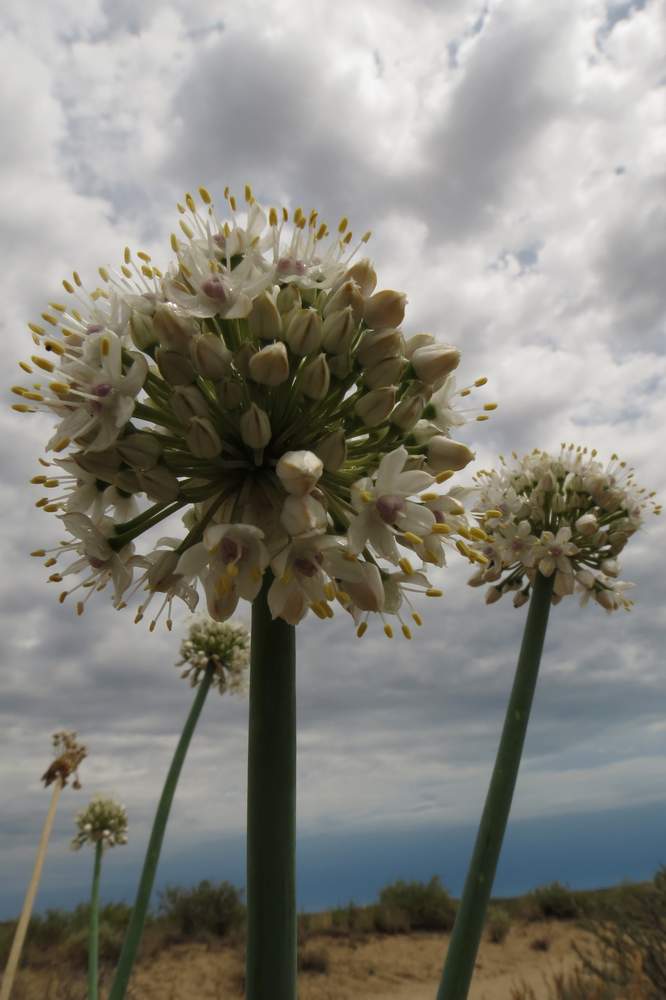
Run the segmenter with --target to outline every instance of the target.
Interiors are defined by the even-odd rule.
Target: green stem
[[[89,930],[88,961],[88,1000],[98,1000],[98,960],[99,938],[99,893],[100,877],[103,847],[103,841],[99,840],[95,846],[94,866],[91,899]]]
[[[534,583],[517,667],[495,764],[445,963],[437,1000],[465,1000],[470,986],[488,904],[512,801],[534,694],[549,614],[554,575],[547,578],[538,572]]]
[[[296,708],[295,685],[295,629],[280,619],[271,619],[266,595],[273,578],[268,575],[252,609],[247,834],[247,951],[246,1000],[296,1000],[295,819],[296,813]]]
[[[128,926],[110,994],[108,1000],[122,1000],[125,995],[132,969],[140,943],[147,914],[167,822],[180,774],[193,734],[210,687],[214,672],[214,665],[210,663],[199,685],[172,760],[157,808],[134,906]]]

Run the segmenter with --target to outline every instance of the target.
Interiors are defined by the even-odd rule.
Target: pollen
[[[443,523],[437,523],[433,525],[431,532],[432,534],[441,535],[448,535],[452,533],[454,529],[447,524]]]
[[[412,612],[412,618],[415,623],[418,627],[422,627],[423,623],[421,616],[416,612]]]
[[[390,639],[394,638],[393,637],[393,630],[390,624],[386,623],[384,626],[384,632],[386,636]]]
[[[412,532],[408,531],[403,533],[403,537],[405,541],[413,545],[419,545],[423,543],[423,539],[419,536]]]
[[[409,640],[413,639],[411,631],[407,625],[403,624],[401,628],[402,633],[405,638]]]
[[[359,639],[363,637],[367,630],[367,622],[364,621],[360,623],[356,630],[356,634]]]
[[[209,205],[213,202],[210,194],[208,190],[204,186],[200,186],[198,189],[199,194],[202,200],[205,205]]]
[[[443,590],[436,588],[430,588],[425,591],[426,597],[441,597],[443,594]]]
[[[407,558],[404,557],[399,560],[398,564],[405,574],[409,576],[413,575],[414,571],[413,566]]]

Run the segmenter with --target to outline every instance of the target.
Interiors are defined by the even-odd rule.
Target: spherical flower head
[[[95,796],[84,810],[78,813],[76,820],[77,833],[71,843],[72,849],[79,849],[87,843],[95,846],[101,843],[103,848],[126,844],[128,823],[126,810],[124,806],[112,799]]]
[[[636,485],[633,472],[615,454],[605,466],[599,461],[595,450],[563,444],[558,455],[536,450],[520,459],[515,454],[509,463],[502,458],[500,470],[477,474],[478,494],[475,512],[483,533],[474,546],[484,564],[469,582],[475,587],[490,582],[486,603],[494,603],[506,592],[514,592],[514,606],[525,604],[537,572],[553,579],[553,604],[576,592],[580,594],[582,606],[591,598],[608,611],[632,607],[624,592],[634,585],[618,579],[619,567],[616,557],[643,523],[645,511],[661,512],[652,495]]]
[[[76,731],[59,731],[53,734],[52,741],[53,749],[56,757],[42,777],[42,780],[47,787],[58,779],[64,788],[70,777],[74,776],[72,787],[78,790],[81,786],[78,773],[78,767],[87,755],[87,748],[78,742]]]
[[[180,659],[175,666],[185,668],[181,673],[182,678],[189,679],[192,688],[198,684],[208,666],[212,665],[214,670],[213,683],[221,693],[243,693],[246,689],[247,670],[249,665],[250,638],[246,627],[241,623],[232,621],[220,622],[201,615],[190,624],[187,638],[182,641],[180,651]]]
[[[49,552],[38,549],[64,602],[73,593],[79,615],[93,594],[109,588],[115,607],[123,608],[140,592],[135,621],[149,617],[151,630],[162,615],[171,628],[173,602],[180,598],[192,612],[203,592],[210,616],[221,622],[233,615],[240,600],[254,601],[268,572],[274,577],[269,602],[273,615],[295,625],[311,612],[326,621],[338,606],[348,612],[362,635],[370,615],[397,615],[405,635],[410,630],[401,616],[406,607],[417,625],[421,616],[411,607],[409,593],[439,594],[425,575],[429,564],[443,566],[445,549],[475,558],[465,541],[474,526],[460,509],[453,513],[439,487],[473,458],[473,450],[456,438],[468,412],[457,404],[487,380],[456,390],[455,375],[461,352],[427,333],[406,338],[402,329],[408,298],[402,291],[382,288],[372,263],[362,255],[370,233],[355,240],[345,218],[331,232],[315,211],[262,209],[247,186],[243,211],[228,190],[221,215],[205,188],[179,205],[179,232],[171,235],[172,262],[158,267],[145,252],[126,249],[118,271],[99,268],[100,284],[87,289],[77,271],[62,284],[71,301],[52,304],[30,328],[39,351],[21,365],[31,382],[14,387],[19,411],[47,410],[57,422],[47,447],[55,456],[32,481],[46,492],[36,506],[61,518],[68,539]],[[176,513],[185,527],[140,552],[134,545],[142,534]],[[475,419],[484,421],[496,404],[486,404]]]

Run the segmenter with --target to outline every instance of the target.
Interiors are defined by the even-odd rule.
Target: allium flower
[[[198,684],[204,671],[212,663],[215,669],[213,683],[221,693],[240,693],[245,691],[247,669],[249,665],[250,638],[247,630],[243,624],[236,622],[218,622],[206,617],[200,617],[190,625],[188,637],[181,642],[180,657],[176,667],[186,666],[180,675],[189,680],[192,688]]]
[[[469,582],[476,587],[490,581],[494,585],[487,591],[486,600],[491,604],[508,591],[515,592],[514,603],[518,607],[526,602],[537,571],[547,577],[554,576],[552,603],[558,603],[563,596],[579,592],[583,606],[591,597],[608,611],[632,607],[624,592],[633,585],[617,579],[619,569],[616,558],[632,535],[641,525],[647,509],[659,514],[662,508],[652,500],[655,495],[636,485],[633,472],[615,454],[606,466],[597,460],[595,451],[563,444],[557,457],[537,449],[519,460],[516,455],[498,471],[482,471],[475,476],[480,490],[475,510],[486,536],[474,546],[488,561]]]
[[[87,755],[87,748],[77,741],[77,734],[73,731],[57,731],[52,738],[53,751],[57,756],[42,777],[46,788],[58,778],[65,787],[70,776],[74,775],[72,786],[79,790],[81,786],[78,774],[78,767]]]
[[[100,267],[101,286],[86,291],[78,272],[62,283],[72,302],[54,302],[30,328],[41,352],[20,366],[32,379],[45,373],[45,380],[14,388],[17,411],[47,410],[58,422],[47,448],[58,454],[32,482],[56,493],[40,498],[36,506],[58,515],[71,538],[51,551],[35,550],[50,568],[73,552],[76,558],[49,577],[55,584],[76,573],[81,582],[61,595],[83,588],[87,595],[76,603],[80,614],[91,594],[112,584],[114,606],[123,608],[137,590],[144,590],[135,619],[140,621],[156,593],[161,596],[150,626],[165,612],[168,627],[176,597],[193,609],[203,589],[211,617],[221,621],[233,614],[239,599],[254,601],[268,572],[274,577],[268,599],[273,615],[295,625],[311,610],[323,620],[332,616],[335,602],[352,615],[362,635],[371,613],[399,616],[410,589],[436,595],[422,569],[444,563],[444,547],[455,547],[474,562],[484,558],[464,544],[471,528],[456,492],[442,493],[435,488],[474,458],[468,446],[447,437],[467,419],[453,404],[485,380],[456,392],[453,374],[461,359],[458,350],[425,333],[405,339],[401,329],[407,296],[391,289],[376,290],[377,277],[369,259],[354,259],[371,234],[354,244],[345,218],[331,238],[315,212],[262,210],[247,187],[247,211],[239,215],[235,198],[227,192],[228,218],[218,218],[208,191],[200,188],[201,206],[188,194],[179,209],[181,235],[170,238],[175,260],[163,272],[146,253],[127,251],[117,273]],[[160,540],[151,551],[134,551],[137,537],[175,513],[183,517],[183,535]],[[487,420],[490,402],[475,419]],[[408,554],[424,564],[412,568]]]
[[[94,845],[101,843],[103,847],[110,847],[127,844],[127,814],[124,806],[111,799],[95,796],[84,810],[78,813],[76,819],[77,833],[71,843],[72,849],[78,850],[87,843]]]

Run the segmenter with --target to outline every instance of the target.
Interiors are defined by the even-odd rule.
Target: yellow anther
[[[368,242],[372,235],[372,231],[366,231],[361,238],[361,242],[365,244],[366,243]]]
[[[439,497],[438,493],[432,492],[421,493],[421,500],[424,502],[436,501]]]
[[[192,213],[196,212],[196,204],[191,194],[186,192],[185,198],[185,202],[188,208]]]
[[[233,212],[234,211],[235,212],[237,208],[237,203],[236,199],[234,195],[231,195],[228,200],[229,200],[229,204]]]
[[[70,294],[74,294],[74,288],[72,284],[67,279],[63,279],[62,284],[65,290]]]
[[[403,533],[403,539],[407,542],[414,545],[419,545],[423,543],[423,539],[419,536],[412,532],[408,531]]]
[[[141,271],[147,278],[152,279],[154,275],[153,269],[145,264],[141,266]]]
[[[49,578],[49,582],[62,582],[62,577],[59,573],[55,573],[51,575],[50,574]]]
[[[293,221],[295,225],[299,225],[300,221],[304,219],[302,209],[299,207],[297,207],[294,212]]]
[[[70,442],[70,438],[64,437],[52,447],[55,452],[60,452],[69,446]]]
[[[64,603],[65,600],[68,595],[68,591],[62,591],[58,599],[60,604]]]
[[[287,222],[289,218],[289,213],[287,208],[283,206],[282,211],[283,222]]]
[[[351,241],[353,237],[353,234],[351,230],[346,233],[341,242],[346,245],[348,245]]]
[[[67,308],[64,304],[57,302],[49,302],[50,307],[58,312],[65,312]]]
[[[140,611],[139,610],[135,616],[134,621],[135,624],[139,624],[142,620],[144,616],[142,612]]]
[[[239,575],[239,570],[237,564],[233,563],[228,563],[226,570],[227,575],[233,578]]]
[[[131,251],[130,249],[127,245],[124,249],[124,253],[123,256],[125,264],[129,264],[131,260]]]
[[[30,481],[31,484],[40,485],[46,483],[47,479],[46,475],[38,475],[31,478]]]
[[[458,533],[462,538],[467,539],[471,539],[470,531],[465,524],[458,526]]]
[[[36,557],[40,558],[44,557],[46,553],[44,549],[39,549],[31,552],[30,554],[32,557]]]
[[[413,639],[411,631],[407,625],[403,624],[401,628],[402,633],[405,638],[409,640]]]
[[[467,388],[464,389],[459,392],[461,393],[459,393],[461,397],[466,397],[470,395],[471,395],[471,389]]]
[[[493,411],[497,409],[498,405],[497,403],[488,403],[484,405],[483,409],[486,411]]]
[[[22,397],[26,395],[27,390],[23,387],[18,385],[11,388],[11,392],[14,394]]]
[[[29,374],[32,374],[33,370],[27,363],[28,362],[20,361],[19,363],[19,367],[24,371]]]
[[[27,327],[34,333],[38,335],[42,335],[45,333],[45,329],[40,325],[30,322]]]
[[[39,499],[39,500],[35,502],[35,507],[40,508],[44,507],[48,502],[48,498],[44,497]]]
[[[43,370],[47,372],[52,373],[55,369],[55,365],[51,362],[38,356],[30,356],[33,363]]]
[[[484,555],[476,551],[471,551],[470,558],[481,565],[486,565],[489,563],[489,559]]]
[[[373,496],[368,490],[364,490],[359,493],[361,500],[365,503],[369,503],[373,502]]]
[[[26,413],[35,412],[34,408],[29,407],[28,405],[24,404],[16,403],[18,404],[12,404],[11,409],[17,412]]]
[[[23,397],[30,400],[40,402],[44,401],[44,397],[39,393],[31,391],[26,391],[23,393]]]
[[[59,320],[55,317],[48,313],[45,312],[41,314],[42,318],[51,325],[57,327],[59,324]]]
[[[431,533],[438,535],[448,535],[452,533],[454,529],[447,524],[443,523],[437,523],[433,525]]]
[[[319,227],[314,238],[318,241],[324,239],[328,234],[328,228],[326,224],[322,223]]]
[[[194,234],[192,229],[190,227],[183,219],[179,220],[179,225],[181,229],[185,235],[188,239],[192,239]]]
[[[51,566],[55,565],[57,561],[55,558],[51,557],[45,561],[44,565],[46,568],[50,568]]]
[[[58,394],[67,394],[69,391],[69,387],[67,384],[55,381],[49,383],[49,388],[54,392]]]
[[[52,513],[57,511],[60,509],[58,504],[52,503],[48,503],[50,504],[45,505],[42,509],[46,512]]]
[[[412,618],[416,625],[420,627],[422,626],[423,622],[421,617],[417,612],[413,612],[412,614]]]
[[[351,603],[351,599],[350,595],[346,592],[342,590],[337,590],[335,595],[340,603],[344,605]]]
[[[334,611],[332,607],[328,603],[322,602],[322,608],[325,612],[325,616],[328,618],[334,618]]]
[[[441,597],[443,594],[443,590],[436,588],[430,588],[425,591],[426,597]]]
[[[206,188],[201,185],[198,189],[199,194],[204,204],[209,205],[212,203],[212,198],[210,194]]]
[[[73,271],[72,274],[75,283],[78,287],[82,287],[82,282],[80,277],[77,271]]]
[[[403,571],[407,575],[411,575],[415,572],[409,560],[403,557],[404,558],[399,559],[398,564]]]
[[[471,527],[469,530],[469,536],[473,539],[483,541],[487,541],[490,539],[484,530],[478,527]]]
[[[309,216],[308,223],[311,228],[315,227],[319,213],[316,209],[312,209]]]
[[[502,512],[498,510],[494,509],[486,510],[483,515],[484,519],[489,519],[502,517]]]
[[[244,195],[245,199],[248,204],[252,204],[255,201],[251,186],[249,184],[245,184],[244,191]]]
[[[107,337],[102,337],[100,343],[100,348],[102,356],[108,356],[110,349],[110,343]]]
[[[66,352],[64,346],[58,341],[52,339],[48,339],[44,341],[44,346],[46,350],[54,353],[59,356],[63,356]]]
[[[393,630],[390,624],[386,623],[384,626],[384,631],[385,635],[389,638],[393,638]]]
[[[436,483],[440,484],[446,481],[451,478],[455,473],[451,470],[446,470],[439,473],[436,477]]]
[[[346,217],[342,217],[338,225],[338,231],[341,235],[345,232],[348,226],[348,218]]]
[[[149,625],[149,630],[151,633],[154,632],[157,623],[156,620],[152,620]]]
[[[170,242],[172,250],[176,253],[180,252],[179,251],[179,242],[176,234],[172,233],[170,237]]]
[[[101,266],[98,269],[98,273],[104,282],[109,282],[110,278],[108,270],[105,267]]]
[[[323,620],[327,618],[327,616],[319,604],[314,603],[310,605],[311,609],[317,616],[319,619]]]
[[[362,638],[367,630],[367,622],[363,621],[365,622],[360,623],[356,630],[356,634],[358,638]]]
[[[469,558],[472,550],[469,548],[463,540],[457,540],[455,543],[456,547],[461,554]]]
[[[332,601],[336,596],[336,589],[333,583],[329,582],[324,585],[324,592],[327,600]]]
[[[120,269],[121,269],[122,274],[127,278],[131,278],[133,273],[131,269],[127,265],[123,264]]]
[[[488,383],[488,378],[486,377],[481,377],[474,381],[474,386],[479,387],[483,386]]]
[[[486,421],[490,419],[487,415],[481,414],[474,419],[478,422],[482,422]]]

